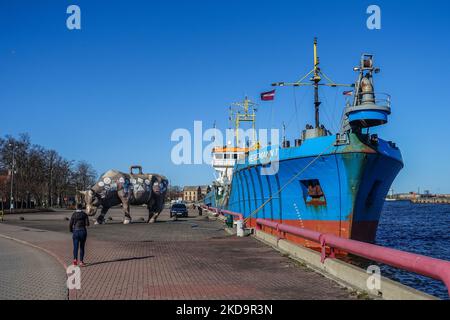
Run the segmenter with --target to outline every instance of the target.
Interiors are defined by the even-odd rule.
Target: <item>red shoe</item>
[[[73,265],[76,266],[77,266],[78,262],[77,259],[74,259],[73,261]]]

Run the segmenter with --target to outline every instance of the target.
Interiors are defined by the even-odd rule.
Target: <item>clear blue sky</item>
[[[221,129],[227,126],[227,106],[247,94],[256,99],[261,91],[268,89],[271,82],[296,80],[312,68],[312,39],[318,37],[322,69],[338,82],[353,82],[355,75],[352,70],[362,52],[373,52],[382,71],[376,80],[378,91],[391,93],[393,97],[393,112],[389,124],[377,130],[381,137],[397,142],[403,152],[405,167],[393,186],[397,192],[429,188],[435,192],[450,192],[450,94],[449,85],[450,63],[450,5],[448,1],[260,1],[231,0],[223,1],[102,1],[98,0],[44,1],[2,0],[0,4],[0,101],[1,118],[0,135],[28,132],[34,142],[56,150],[68,159],[87,160],[100,172],[113,168],[126,170],[130,164],[141,163],[146,171],[160,172],[169,176],[173,184],[208,184],[213,177],[211,168],[206,166],[177,167],[170,162],[170,151],[174,145],[169,138],[175,128],[193,129],[193,120],[203,120],[206,127],[216,121]],[[312,122],[311,91],[296,91],[300,116],[291,120],[295,110],[292,88],[280,89],[275,102],[262,104],[259,109],[259,125],[280,127],[283,120],[289,122],[288,137],[293,139],[307,122]],[[332,89],[322,94],[324,123],[331,128],[336,127],[344,100],[339,91]],[[80,5],[82,13],[82,31],[69,31],[66,27],[66,7],[71,4]],[[371,4],[378,4],[382,10],[382,30],[372,32],[366,28],[366,8]]]

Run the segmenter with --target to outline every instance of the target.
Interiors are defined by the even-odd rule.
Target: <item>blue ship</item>
[[[353,69],[358,73],[357,81],[351,85],[336,84],[332,82],[322,83],[322,78],[329,79],[320,68],[317,53],[317,40],[314,40],[314,69],[300,81],[292,83],[276,82],[273,86],[314,86],[315,126],[307,126],[293,146],[284,137],[281,146],[272,146],[249,148],[242,160],[235,163],[229,183],[217,185],[205,200],[206,204],[223,208],[243,214],[246,219],[247,227],[254,227],[256,218],[263,218],[291,225],[361,241],[374,242],[383,204],[394,180],[403,166],[401,152],[394,142],[382,140],[375,134],[370,134],[370,128],[386,124],[391,111],[391,100],[389,95],[374,92],[373,76],[380,71],[374,65],[374,56],[370,54],[363,54],[359,66]],[[347,102],[343,115],[340,132],[333,135],[320,124],[319,113],[320,104],[318,91],[321,86],[348,86],[353,88],[345,93],[353,96],[353,103]],[[294,237],[291,240],[311,247],[315,245]],[[301,82],[310,75],[312,82]]]

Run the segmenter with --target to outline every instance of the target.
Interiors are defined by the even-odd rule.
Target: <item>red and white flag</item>
[[[275,91],[277,90],[272,90],[272,91],[261,93],[261,100],[264,101],[270,101],[274,100],[275,96]]]
[[[353,91],[344,91],[343,94],[345,96],[353,96]]]

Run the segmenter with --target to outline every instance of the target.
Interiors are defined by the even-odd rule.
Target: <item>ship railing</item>
[[[236,159],[213,159],[212,163],[214,167],[215,166],[224,166],[231,167],[235,165],[237,161]]]
[[[262,231],[262,226],[268,227],[277,231],[279,238],[284,238],[286,234],[294,235],[320,244],[321,248],[321,261],[323,264],[326,258],[335,258],[335,250],[337,249],[364,258],[428,277],[441,281],[445,284],[450,296],[450,261],[443,260],[390,248],[336,236],[331,234],[322,233],[315,231],[283,224],[264,219],[256,219],[256,229]],[[329,253],[327,257],[327,246],[329,249]]]
[[[386,93],[380,92],[363,92],[365,93],[360,93],[359,100],[361,100],[363,95],[367,94],[371,94],[374,95],[375,99],[374,100],[374,104],[378,106],[386,107],[390,109],[391,107],[391,95]]]
[[[386,107],[391,108],[391,95],[390,95],[386,93],[378,92],[376,93],[375,94],[375,104],[378,105]]]

